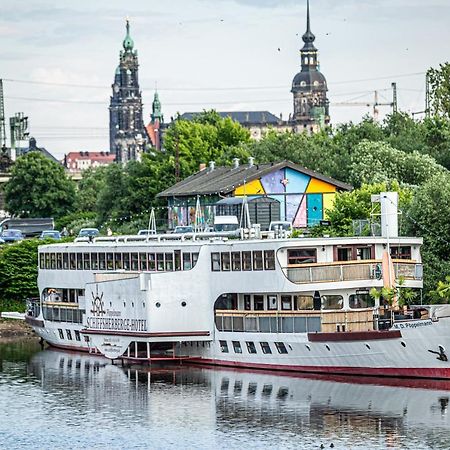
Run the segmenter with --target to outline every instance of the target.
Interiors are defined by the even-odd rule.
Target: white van
[[[234,232],[239,230],[239,225],[238,218],[235,216],[215,216],[214,221],[214,231],[217,232]]]

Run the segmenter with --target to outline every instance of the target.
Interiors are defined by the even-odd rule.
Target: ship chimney
[[[239,158],[233,158],[233,166],[234,168],[238,168],[239,166],[239,162],[240,162]]]
[[[254,165],[254,157],[248,157],[248,165],[249,167],[253,167]]]
[[[394,237],[398,237],[398,192],[382,192],[378,195],[372,195],[371,198],[372,203],[380,203],[381,207],[381,233],[382,237],[390,238]]]
[[[211,161],[210,160],[209,165],[210,172],[214,171],[215,167],[215,161]]]

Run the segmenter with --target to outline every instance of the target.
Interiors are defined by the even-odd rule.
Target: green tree
[[[83,171],[81,179],[78,184],[78,191],[76,205],[77,211],[88,212],[92,212],[96,211],[99,191],[100,193],[105,186],[106,166],[95,168],[89,168]]]
[[[11,172],[11,177],[5,186],[6,209],[12,214],[23,217],[59,217],[68,213],[73,209],[76,195],[75,188],[75,183],[66,176],[63,166],[50,160],[38,152],[31,152],[18,158]]]
[[[430,68],[427,73],[430,87],[430,107],[432,115],[440,115],[450,119],[450,63],[446,62],[439,65],[439,68]]]

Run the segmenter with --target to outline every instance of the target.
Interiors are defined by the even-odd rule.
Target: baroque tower
[[[123,50],[120,51],[120,61],[115,73],[109,110],[110,110],[110,152],[116,156],[116,162],[125,163],[131,160],[139,160],[141,155],[145,150],[148,143],[148,137],[144,126],[142,100],[138,79],[138,63],[137,50],[133,50],[134,43],[130,35],[130,26],[127,18],[126,25],[126,35],[123,41]]]
[[[293,93],[294,111],[292,118],[292,124],[295,132],[315,132],[325,125],[329,123],[329,102],[326,95],[328,89],[325,77],[319,70],[318,51],[314,45],[315,37],[310,28],[310,23],[309,0],[307,0],[307,28],[302,37],[304,44],[300,51],[301,57],[301,71],[294,76],[291,92]]]

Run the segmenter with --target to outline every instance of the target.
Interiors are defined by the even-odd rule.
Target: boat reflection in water
[[[73,422],[86,428],[91,445],[136,446],[193,448],[236,447],[320,448],[321,443],[328,449],[333,443],[334,448],[450,448],[450,417],[449,413],[450,381],[412,380],[311,376],[276,375],[272,372],[223,370],[196,366],[156,367],[125,367],[114,365],[107,359],[83,354],[46,350],[35,355],[30,361],[30,371],[39,381],[43,392],[57,400],[60,408],[46,410],[47,420],[58,421],[60,428],[53,433],[71,433],[70,426]]]

